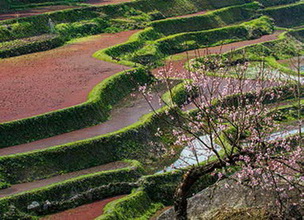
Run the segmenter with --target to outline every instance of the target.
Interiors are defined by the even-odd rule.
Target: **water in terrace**
[[[264,72],[263,73],[265,78],[280,80],[290,80],[297,81],[299,80],[301,84],[304,84],[304,77],[301,76],[300,79],[298,76],[294,75],[287,74],[280,71],[272,68],[268,68],[263,70],[258,66],[254,65],[251,65],[248,69],[246,75],[246,77],[250,79],[254,79],[256,78],[258,73],[262,71]],[[237,75],[236,72],[237,71],[232,70],[228,72],[232,75]],[[300,68],[304,70],[304,66],[300,66],[302,67]]]
[[[211,148],[210,135],[205,135],[200,137],[200,141],[196,139],[190,145],[185,147],[182,151],[178,159],[173,163],[169,166],[165,168],[161,171],[159,173],[171,171],[177,169],[184,168],[188,166],[194,165],[207,160],[209,158],[215,154],[208,150],[202,143],[202,142],[206,144]],[[274,69],[269,69],[265,71],[267,72],[267,77],[271,78],[275,78],[279,80],[298,80],[298,76],[290,75],[286,74]],[[297,128],[288,130],[282,131],[271,134],[267,139],[271,141],[279,138],[283,138],[288,136],[297,134],[300,130]],[[259,71],[259,67],[255,66],[251,66],[248,70],[248,74],[247,77],[253,79],[257,76],[257,71]],[[304,84],[304,77],[300,77],[301,84]],[[300,132],[304,132],[304,128],[302,127]],[[217,151],[221,147],[217,145]],[[304,69],[304,65],[300,68]],[[233,71],[229,72],[233,74]]]
[[[283,131],[276,132],[272,134],[268,137],[268,140],[272,141],[273,140],[280,139],[278,138],[283,138],[289,136],[294,135],[298,133],[299,133],[299,128],[294,128],[294,129],[287,131],[283,130],[285,131]],[[304,127],[301,127],[301,133],[303,133],[304,131]]]
[[[185,147],[182,151],[178,159],[173,163],[169,166],[158,172],[159,173],[167,172],[170,171],[187,167],[187,166],[196,165],[201,162],[205,161],[215,154],[214,153],[206,148],[207,147],[202,144],[203,141],[209,147],[211,147],[210,137],[209,135],[205,135],[200,137],[200,141],[196,139],[192,141],[190,145]],[[267,140],[271,141],[297,134],[299,133],[299,128],[292,128],[294,129],[281,131],[270,134]],[[220,150],[220,146],[216,144],[216,150]],[[304,127],[301,127],[301,131],[303,134],[304,130]]]
[[[304,56],[299,56],[301,57],[296,57],[288,59],[283,60],[279,60],[278,62],[289,67],[290,68],[295,71],[297,71],[298,65],[300,68],[300,72],[304,72]]]
[[[215,154],[212,151],[208,150],[204,144],[211,146],[212,144],[210,139],[210,135],[203,135],[205,136],[200,136],[200,140],[196,139],[192,141],[190,145],[185,147],[180,154],[179,159],[178,159],[171,165],[167,167],[163,170],[159,172],[159,173],[171,171],[177,169],[183,168],[188,166],[195,165],[206,160]],[[220,150],[220,146],[219,145],[215,145],[216,150]]]

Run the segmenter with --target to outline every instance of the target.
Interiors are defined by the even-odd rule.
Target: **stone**
[[[33,201],[30,205],[27,206],[27,209],[30,210],[36,209],[40,207],[40,205],[37,201]]]

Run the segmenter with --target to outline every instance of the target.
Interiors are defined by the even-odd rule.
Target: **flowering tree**
[[[174,123],[173,135],[177,137],[176,144],[190,147],[193,153],[192,158],[197,163],[191,165],[183,177],[175,193],[175,207],[176,219],[187,219],[187,197],[192,186],[204,175],[217,175],[219,180],[225,178],[235,179],[237,184],[244,184],[253,188],[259,187],[272,193],[276,200],[275,215],[285,216],[291,204],[298,205],[302,196],[303,199],[303,150],[300,136],[287,139],[276,140],[284,134],[280,133],[281,125],[275,120],[278,116],[275,111],[277,107],[276,102],[285,96],[294,92],[298,95],[300,90],[295,86],[287,86],[286,78],[278,81],[278,74],[274,74],[263,62],[255,67],[254,76],[248,79],[251,68],[248,63],[225,67],[219,61],[213,62],[212,66],[203,65],[194,71],[174,72],[172,67],[161,69],[158,74],[161,79],[168,87],[171,100],[164,103],[174,109],[178,108],[173,101],[174,96],[170,78],[184,78],[184,89],[189,95],[187,101],[181,108],[185,111],[190,106],[196,109],[189,114],[175,110],[174,115],[179,114],[179,123]],[[291,196],[287,191],[296,191],[296,197]],[[236,167],[238,171],[231,175],[231,169]],[[172,111],[168,111],[168,116],[172,117]],[[190,161],[184,158],[185,162]],[[204,63],[209,63],[206,59]]]

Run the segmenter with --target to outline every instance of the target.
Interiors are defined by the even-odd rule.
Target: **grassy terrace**
[[[128,71],[134,73],[128,75],[120,73],[102,82],[90,93],[89,100],[85,103],[79,105],[45,114],[24,119],[0,124],[1,136],[0,146],[4,147],[28,142],[60,134],[66,132],[94,125],[106,120],[111,105],[118,101],[132,90],[135,86],[134,81],[140,84],[149,83],[150,77],[143,67]],[[264,34],[269,34],[272,30],[272,26],[269,19],[262,17],[262,18],[245,23],[241,25],[229,27],[207,32],[200,32],[203,27],[199,28],[197,32],[187,32],[190,34],[179,34],[158,40],[156,44],[164,45],[157,50],[161,52],[168,51],[165,45],[170,45],[170,41],[181,38],[181,46],[188,37],[204,35],[208,33],[209,37],[223,33],[240,36],[240,38],[232,41],[258,37]],[[253,4],[230,7],[203,16],[199,16],[194,18],[181,18],[159,23],[151,23],[157,28],[161,28],[166,26],[171,27],[172,22],[188,23],[190,25],[198,19],[205,21],[206,24],[213,24],[219,17],[235,12],[244,15],[235,21],[232,18],[230,22],[236,22],[242,20],[246,20],[252,16],[258,8],[256,3],[251,3]],[[146,39],[152,37],[159,36],[161,33],[148,28],[132,37],[130,41],[124,44],[107,49],[106,51],[112,53],[113,58],[122,55],[116,55],[123,51],[131,51],[141,47],[136,45],[144,45]],[[221,44],[223,40],[229,40],[225,37],[222,39],[215,39],[216,42],[210,42],[210,46],[216,43]],[[256,30],[255,35],[249,35],[248,28],[252,28]],[[184,50],[191,48],[171,48],[173,52]],[[120,90],[112,90],[118,85],[125,85],[120,87]],[[33,127],[40,127],[39,135]],[[153,59],[160,60],[158,56],[152,54]],[[221,22],[215,26],[224,26],[225,22]],[[205,46],[208,46],[208,39],[204,39]],[[96,52],[98,57],[104,52]],[[140,55],[137,59],[147,56],[145,55]],[[77,120],[77,118],[86,118],[86,120]],[[43,128],[45,123],[49,125],[47,128]],[[110,99],[106,97],[117,97],[114,99]],[[109,62],[108,56],[104,59]],[[180,32],[188,30],[180,29]],[[147,51],[148,55],[152,51]],[[210,25],[209,29],[214,27]],[[59,119],[65,118],[64,121]]]
[[[118,73],[97,85],[90,94],[87,102],[76,106],[20,120],[0,124],[0,146],[4,148],[12,145],[29,142],[94,125],[107,120],[110,108],[136,88],[134,81],[142,85],[156,80],[149,73],[149,69],[162,64],[166,57],[180,52],[255,38],[274,32],[272,20],[267,15],[275,19],[275,25],[289,27],[302,25],[303,3],[290,0],[279,0],[275,1],[261,0],[261,3],[271,8],[261,9],[260,5],[251,1],[243,1],[173,0],[165,4],[161,0],[157,0],[149,3],[145,0],[141,0],[112,6],[86,7],[45,14],[32,17],[0,22],[0,56],[6,57],[38,51],[42,48],[49,49],[61,45],[66,41],[76,37],[104,32],[115,32],[128,29],[145,28],[131,37],[128,42],[105,49],[94,54],[96,58],[134,67],[131,71]],[[108,197],[124,194],[129,194],[128,196],[108,204],[99,219],[147,219],[159,209],[167,205],[171,205],[173,192],[182,175],[181,171],[145,176],[147,172],[138,161],[126,161],[130,166],[120,169],[93,173],[0,199],[0,218],[7,219],[12,212],[17,218],[26,217],[32,219],[78,206]],[[173,137],[160,138],[153,136],[159,127],[170,133],[170,128],[163,120],[166,111],[174,111],[164,106],[155,113],[145,115],[136,123],[112,133],[45,149],[26,153],[0,157],[0,188],[5,188],[12,184],[31,182],[116,161],[128,159],[137,159],[144,163],[151,140],[161,144],[173,142]],[[250,61],[266,60],[269,66],[290,74],[297,74],[276,61],[296,56],[295,49],[303,55],[303,29],[289,29],[276,40],[246,47],[222,55],[223,59],[233,56],[233,62],[243,62],[242,53],[246,50]],[[294,102],[279,107],[282,123],[288,123],[296,118]],[[174,100],[179,106],[186,102],[188,95],[183,85],[178,85],[174,90]],[[196,17],[163,19],[167,17],[191,13],[206,9],[218,9]],[[217,179],[208,175],[202,178],[201,183],[194,191],[194,193],[214,183]],[[293,95],[285,88],[277,88],[284,93],[281,99],[272,101],[284,101],[292,99]],[[34,201],[39,201],[40,208],[28,211],[27,206]],[[40,209],[47,200],[52,201],[53,209]],[[52,34],[48,24],[49,17],[56,23]],[[233,95],[226,98],[227,103],[235,99]],[[297,13],[299,20],[289,18]],[[287,15],[285,19],[281,19],[282,13]],[[196,60],[200,65],[203,60]],[[11,205],[17,209],[13,212]],[[133,15],[127,14],[130,9]],[[222,104],[215,101],[215,105]]]
[[[83,191],[82,185],[83,181],[90,181],[93,183],[97,181],[99,185],[100,187],[95,188],[93,192],[96,192],[98,196],[92,197],[95,199],[99,199],[103,198],[102,196],[116,195],[122,193],[130,192],[130,190],[139,185],[125,185],[121,184],[115,185],[110,185],[111,189],[100,186],[100,181],[98,181],[99,175],[105,175],[102,173],[98,174],[94,174],[56,184],[42,188],[38,190],[34,190],[30,192],[19,194],[6,198],[0,199],[0,203],[5,204],[8,202],[15,205],[22,210],[25,210],[24,206],[26,202],[35,199],[43,203],[44,198],[51,198],[52,195],[59,195],[54,191],[59,190],[65,190],[65,187],[70,188],[70,184],[77,184],[80,188],[76,191],[79,193]],[[160,184],[156,189],[154,184],[158,182],[144,181],[141,183],[148,190],[150,198],[146,196],[144,201],[147,199],[149,205],[145,206],[144,210],[150,210],[152,204],[156,203],[156,207],[161,207],[160,203],[169,204],[172,199],[170,192],[174,189],[180,177],[181,173],[176,173],[174,172],[163,175],[159,175],[148,177],[149,178],[155,178]],[[69,199],[69,194],[63,194],[66,198],[62,197],[63,202],[59,203],[60,207],[56,208],[57,211],[71,207],[73,204]],[[3,158],[2,162],[11,160],[10,167],[15,164],[15,166],[17,161],[11,161],[18,158],[20,164],[20,158],[26,156],[26,154],[23,155],[19,155]],[[81,199],[84,197],[79,197],[80,201],[76,203],[79,205],[93,200]],[[201,183],[208,185],[214,181],[214,180],[208,178]],[[286,106],[281,106],[280,110],[284,112],[284,109],[290,109],[291,105],[289,102]],[[113,178],[113,174],[121,171],[108,171],[107,174]],[[125,182],[128,178],[121,175],[120,173],[118,178],[123,178]],[[93,193],[89,191],[80,194],[86,198],[87,193]],[[44,167],[46,162],[51,162],[49,158],[43,162]],[[181,91],[175,89],[177,97]],[[140,215],[144,213],[140,211],[139,213],[135,212],[136,215]],[[3,205],[4,210],[8,209],[7,205]],[[183,98],[177,101],[183,104]],[[42,155],[37,152],[41,161]],[[290,97],[286,94],[287,96],[281,97],[284,99]],[[34,157],[32,157],[31,162],[37,164],[37,163],[33,161]],[[285,88],[282,88],[282,91],[289,91]],[[134,178],[128,173],[129,178]],[[47,197],[41,197],[42,193]],[[79,160],[73,156],[78,161],[77,165],[79,165]],[[136,206],[137,202],[131,203]],[[156,190],[158,194],[152,193]],[[54,161],[54,157],[52,157],[52,163]],[[83,157],[84,152],[80,155]],[[84,158],[88,159],[88,155]],[[72,166],[71,162],[68,166]],[[46,171],[46,167],[42,170]],[[163,194],[159,192],[167,192]],[[129,200],[121,200],[126,202]],[[178,87],[183,90],[183,87]],[[228,101],[230,98],[226,97]],[[75,202],[79,200],[72,200]],[[174,181],[171,184],[170,181]],[[25,195],[27,199],[25,201]],[[125,211],[124,209],[120,211]]]
[[[296,76],[298,75],[297,71],[291,69],[279,63],[278,61],[298,56],[302,56],[304,54],[303,50],[304,46],[303,42],[303,29],[299,29],[295,30],[292,30],[288,32],[284,32],[280,34],[279,39],[268,42],[261,43],[237,49],[236,50],[219,55],[209,55],[213,58],[220,59],[226,64],[229,65],[233,63],[242,63],[246,61],[255,62],[266,62],[267,65],[274,70],[278,70],[292,76]],[[197,58],[191,62],[194,69],[199,66],[205,64],[202,58]],[[294,79],[296,78],[290,77],[285,78],[288,79]],[[244,54],[246,54],[246,59],[244,59]],[[302,72],[299,74],[303,75],[304,73]]]
[[[265,34],[271,32],[270,21],[265,18],[260,20],[257,20],[244,24],[260,30],[257,31],[257,36],[253,36],[246,35],[246,28],[242,29],[242,26],[226,27],[222,29],[214,29],[244,21],[249,19],[256,14],[256,10],[259,9],[259,5],[254,3],[238,6],[233,6],[211,12],[198,16],[185,18],[167,19],[165,20],[152,22],[150,27],[132,36],[128,42],[98,52],[93,56],[111,62],[117,62],[125,65],[134,66],[138,64],[152,64],[155,62],[157,65],[158,60],[162,60],[165,56],[176,53],[201,47],[209,46],[224,39],[218,39],[214,37],[219,35],[221,31],[229,35],[229,34],[239,36],[241,39],[258,37],[258,34]],[[232,14],[239,14],[233,18]],[[209,37],[202,38],[202,35],[205,35]],[[237,33],[233,33],[233,31],[240,31]],[[209,42],[212,37],[213,42]],[[230,19],[223,19],[228,17]],[[233,39],[236,41],[239,39]]]

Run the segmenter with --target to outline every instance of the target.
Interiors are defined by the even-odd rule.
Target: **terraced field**
[[[291,83],[283,85],[276,74],[271,80],[265,79],[262,83],[251,76],[241,80],[249,82],[244,92],[252,95],[257,89],[278,91],[281,95],[278,100],[264,102],[272,109],[273,101],[281,104],[280,110],[284,116],[282,127],[294,123],[295,119],[294,101],[290,93],[294,80],[298,80],[299,88],[297,92],[303,103],[303,85],[304,23],[304,2],[295,0],[261,0],[257,2],[249,0],[143,0],[129,1],[123,0],[55,1],[51,3],[46,1],[36,2],[32,0],[25,1],[13,0],[4,4],[5,10],[0,17],[0,219],[137,219],[148,219],[168,206],[172,206],[174,191],[183,176],[184,170],[159,173],[164,167],[168,167],[179,158],[179,154],[172,156],[168,150],[154,150],[165,146],[176,147],[177,152],[182,152],[184,146],[175,146],[174,124],[183,120],[177,116],[168,118],[168,112],[174,112],[170,102],[195,114],[195,106],[188,102],[190,94],[183,83],[196,71],[220,55],[224,62],[228,56],[232,64],[241,62],[245,50],[247,54],[246,61],[254,67],[256,62],[264,62],[268,69],[283,76],[284,82],[288,79]],[[209,84],[218,82],[219,94],[207,94],[217,97],[226,96],[228,83],[240,83],[230,70],[224,77],[211,73],[206,80]],[[218,179],[206,174],[196,192],[213,184]],[[165,71],[170,81],[172,90],[168,91],[168,85],[159,80]],[[239,94],[231,90],[225,99],[228,103]],[[152,90],[146,97],[140,91],[146,87]],[[291,65],[291,58],[298,59],[298,69]],[[293,134],[296,129],[292,126],[286,131]],[[299,109],[297,117],[302,117],[303,109]],[[211,93],[207,88],[201,87],[202,92]],[[221,105],[220,101],[214,100],[214,106]],[[154,135],[162,129],[163,135]]]

